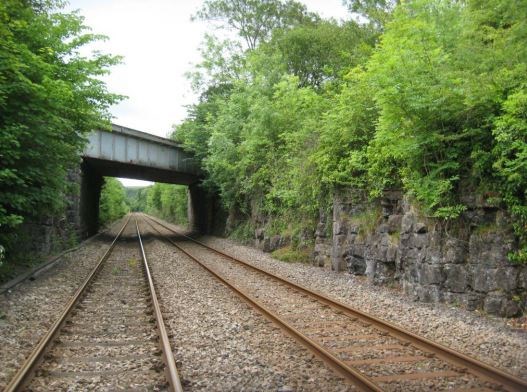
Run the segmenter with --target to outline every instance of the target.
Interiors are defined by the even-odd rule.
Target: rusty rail
[[[110,255],[116,243],[130,220],[130,216],[128,216],[124,224],[105,253],[83,283],[78,289],[69,301],[61,314],[28,357],[6,387],[5,392],[12,392],[20,390],[27,384],[43,357],[50,344],[59,331],[71,311],[81,298],[87,287],[92,281]]]
[[[340,374],[351,382],[362,391],[373,391],[378,392],[383,390],[367,377],[361,374],[336,357],[330,352],[311,339],[260,303],[243,291],[230,283],[220,275],[182,248],[169,238],[164,238],[169,242],[187,256],[231,289],[250,304],[261,312],[269,319],[277,324],[291,336],[303,344]],[[151,223],[146,220],[144,221],[151,226],[153,230],[161,234]]]
[[[149,288],[157,326],[159,331],[159,336],[160,344],[163,355],[163,360],[165,364],[165,375],[169,383],[170,389],[171,391],[182,392],[183,390],[177,370],[165,325],[151,274],[144,248],[137,220],[135,220],[136,229],[139,240],[140,249],[145,273]]]
[[[527,391],[527,381],[469,356],[430,340],[417,335],[393,324],[349,306],[341,302],[297,284],[222,252],[188,236],[182,234],[154,218],[143,214],[147,218],[146,222],[152,226],[148,220],[152,221],[174,233],[206,248],[220,255],[283,283],[328,305],[335,309],[343,312],[351,317],[355,317],[367,322],[399,339],[407,341],[419,348],[433,353],[445,361],[467,369],[471,373],[479,378],[493,382],[509,391]],[[182,249],[171,240],[167,239],[190,257],[195,259]]]
[[[54,339],[57,335],[71,312],[79,302],[86,290],[101,270],[105,262],[111,254],[117,242],[130,221],[131,216],[128,216],[124,224],[114,239],[109,247],[85,280],[72,297],[58,318],[46,334],[39,342],[35,348],[17,372],[5,389],[6,392],[11,392],[18,391],[28,384]],[[165,373],[169,386],[169,391],[179,392],[183,391],[177,371],[166,328],[164,324],[158,299],[155,290],[154,284],[144,249],[137,221],[135,220],[136,227],[143,264],[143,269],[148,286],[154,311],[157,327],[159,331],[159,342],[163,355],[163,361],[165,364]]]

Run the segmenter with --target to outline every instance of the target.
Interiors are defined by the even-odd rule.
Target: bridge
[[[180,145],[174,141],[114,124],[111,131],[97,130],[90,134],[88,138],[89,142],[83,154],[84,161],[104,176],[123,177],[170,183],[190,185],[199,180],[201,174],[193,156],[189,153],[184,151]]]
[[[207,231],[208,223],[211,213],[205,210],[212,204],[210,199],[199,186],[202,176],[200,169],[192,155],[184,150],[179,144],[174,141],[125,127],[113,124],[111,130],[96,130],[89,135],[87,145],[82,155],[80,205],[79,224],[82,236],[86,237],[98,232],[98,215],[100,194],[104,176],[121,177],[160,182],[187,185],[189,198],[189,221],[193,230]]]

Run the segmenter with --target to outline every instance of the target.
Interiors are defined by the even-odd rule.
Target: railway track
[[[104,255],[68,303],[62,313],[36,347],[7,386],[4,391],[95,390],[160,391],[182,391],[173,356],[165,328],[137,222],[133,225],[128,218]]]
[[[475,359],[416,335],[403,329],[334,300],[219,251],[180,233],[153,218],[143,215],[144,221],[157,233],[232,289],[271,320],[325,361],[331,367],[360,389],[370,391],[451,390],[461,391],[527,391],[527,381],[521,379]]]

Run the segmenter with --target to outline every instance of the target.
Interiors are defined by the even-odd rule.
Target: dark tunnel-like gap
[[[203,189],[199,178],[183,173],[154,168],[95,159],[85,158],[81,165],[80,210],[80,229],[82,238],[86,238],[97,233],[99,229],[99,208],[101,192],[105,177],[114,177],[135,179],[172,184],[187,185],[187,195],[188,205],[187,209],[189,229],[195,232],[208,233],[212,230],[213,224],[214,211],[218,201]]]

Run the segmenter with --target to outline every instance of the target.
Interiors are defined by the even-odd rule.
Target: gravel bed
[[[352,350],[358,346],[363,347],[356,337],[362,335],[373,337],[370,344],[375,345],[385,340],[386,332],[380,331],[358,319],[351,319],[330,307],[298,291],[284,285],[249,268],[242,266],[199,245],[188,241],[179,241],[179,245],[186,251],[196,257],[222,276],[229,282],[260,302],[269,309],[329,350],[337,344]],[[398,349],[406,352],[394,354],[389,351],[385,355],[380,351],[372,350],[354,354],[359,357],[349,364],[374,381],[379,376],[400,376],[412,373],[461,372],[459,368],[443,361],[431,357],[429,353],[417,350],[412,345]],[[472,376],[456,377],[452,386],[459,387],[469,385],[474,388],[483,387],[483,382]],[[417,381],[412,384],[405,383],[405,391],[422,391],[422,382]],[[401,391],[401,382],[392,382],[384,386],[387,391]],[[443,385],[443,377],[438,377],[434,380],[437,391],[449,387]],[[348,326],[347,330],[333,330],[332,325],[340,325],[347,322]],[[346,354],[335,352],[336,356],[345,361],[352,361],[350,358],[346,359]],[[398,358],[396,362],[384,362],[390,355]],[[410,360],[402,361],[401,357],[410,357]],[[498,385],[494,385],[494,389],[501,390]],[[323,326],[315,325],[324,322]],[[313,325],[308,324],[314,321]]]
[[[341,301],[353,307],[381,318],[422,336],[467,354],[523,378],[527,378],[527,332],[511,328],[507,325],[506,320],[497,318],[478,312],[469,312],[463,309],[443,304],[431,304],[416,302],[406,296],[399,290],[370,284],[362,277],[343,272],[337,273],[327,269],[299,263],[285,263],[272,258],[270,254],[261,251],[252,247],[240,245],[231,240],[210,236],[204,236],[199,239],[210,246],[309,288]],[[180,231],[180,227],[172,226]]]
[[[370,284],[366,279],[344,272],[338,273],[323,268],[297,263],[285,263],[274,259],[268,254],[254,248],[237,244],[230,240],[207,236],[199,239],[208,245],[308,288],[322,293],[345,303],[353,307],[391,322],[417,334],[460,351],[523,378],[527,378],[527,332],[510,328],[503,319],[495,318],[479,312],[471,312],[443,304],[431,304],[415,302],[398,290]]]
[[[53,323],[60,313],[67,302],[107,249],[113,237],[120,229],[122,222],[118,221],[107,232],[92,240],[80,248],[63,256],[54,266],[37,276],[35,280],[26,280],[0,296],[0,364],[0,391],[4,388],[36,344]]]
[[[133,224],[129,224],[95,279],[96,285],[90,285],[83,297],[71,313],[68,324],[54,340],[50,353],[41,363],[35,376],[28,387],[29,391],[46,390],[45,386],[58,381],[58,388],[70,390],[85,390],[87,381],[93,390],[125,389],[123,390],[138,389],[145,391],[166,390],[166,380],[163,374],[164,366],[160,357],[156,324],[149,318],[145,318],[145,314],[151,313],[136,232]],[[129,326],[126,331],[108,332],[108,323],[106,315],[111,315],[114,324],[125,325],[129,322],[133,322],[135,326]],[[129,352],[122,357],[115,356],[115,347],[128,348]],[[139,325],[134,321],[139,317],[145,324]],[[92,317],[87,328],[87,315]],[[72,352],[71,347],[78,348]]]
[[[164,316],[182,383],[185,391],[340,391],[355,390],[317,358],[247,304],[229,289],[168,243],[156,239],[147,233],[152,232],[149,226],[141,224],[147,254],[162,307]]]

